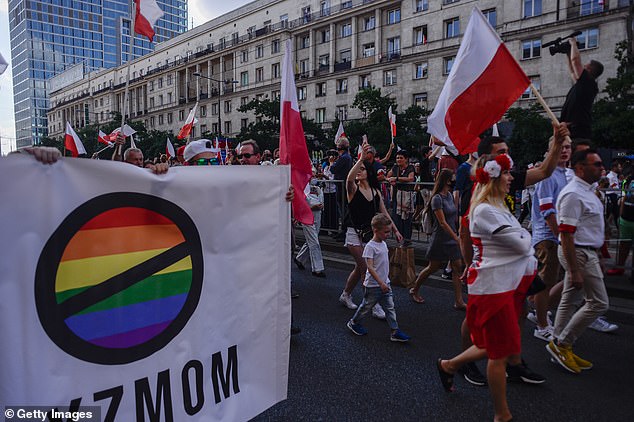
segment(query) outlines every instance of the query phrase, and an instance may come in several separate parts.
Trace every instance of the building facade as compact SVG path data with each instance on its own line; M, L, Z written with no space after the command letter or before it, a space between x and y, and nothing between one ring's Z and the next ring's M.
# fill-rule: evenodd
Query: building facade
M124 112L130 119L143 121L148 129L178 132L192 107L199 102L197 136L204 132L234 136L256 118L252 113L238 113L237 108L255 98L279 97L284 41L292 39L298 97L302 115L328 127L336 120L363 119L361 112L351 106L358 91L373 85L392 96L402 110L414 104L433 109L450 70L473 7L478 7L496 29L523 69L554 111L558 112L572 83L565 54L552 55L540 45L576 31L582 31L577 38L584 63L593 58L605 64L605 72L598 82L602 90L607 78L615 76L618 64L614 58L615 43L631 39L631 0L562 0L557 2L541 0L403 0L399 1L371 0L256 0L162 44L154 52L132 62L129 103ZM49 133L53 136L63 135L66 120L78 128L91 122L86 116L96 115L98 122L109 122L113 112L123 112L126 66L106 71L87 73L73 83L51 94L51 107L48 113ZM536 100L528 89L515 104L526 107Z
M130 54L131 14L132 1L128 0L9 0L9 21L11 45L17 148L39 142L46 135L48 128L46 112L50 107L47 93L50 89L46 81L76 65L84 66L86 72L119 66L127 61ZM165 14L157 24L155 43L163 42L187 30L187 0L157 0ZM133 57L139 57L152 51L154 47L145 39L137 37L134 44Z

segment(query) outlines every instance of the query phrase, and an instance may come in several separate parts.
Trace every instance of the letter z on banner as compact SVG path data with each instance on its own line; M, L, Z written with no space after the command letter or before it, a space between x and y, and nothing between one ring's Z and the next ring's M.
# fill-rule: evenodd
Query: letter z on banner
M288 166L176 167L161 177L126 164L91 160L65 159L50 166L37 163L33 158L18 154L0 159L0 177L4 182L0 215L0 298L0 333L0 402L6 405L100 406L104 421L127 421L248 420L287 397L290 320L290 206L283 199L291 180ZM262 254L263 250L279 252Z

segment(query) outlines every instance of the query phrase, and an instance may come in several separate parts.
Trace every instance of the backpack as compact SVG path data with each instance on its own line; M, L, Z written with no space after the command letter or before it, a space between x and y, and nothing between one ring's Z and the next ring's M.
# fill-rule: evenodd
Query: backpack
M432 208L428 207L423 211L422 223L421 227L423 232L427 234L427 235L431 235L433 231L433 217L431 213L431 209Z

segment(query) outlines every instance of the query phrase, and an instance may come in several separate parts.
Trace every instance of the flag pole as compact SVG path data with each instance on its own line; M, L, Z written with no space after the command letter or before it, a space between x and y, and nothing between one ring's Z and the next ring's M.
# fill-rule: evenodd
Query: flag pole
M545 101L544 99L536 88L533 84L534 83L530 83L530 88L536 98L542 106L545 111L548 115L552 122L558 125L559 125L559 121Z
M130 71L133 54L135 34L134 28L134 24L136 17L136 6L133 0L130 5L131 9L132 15L130 30L130 35L129 54L127 62L126 82L123 101L120 133L124 134L123 133L123 129L125 124L125 117L128 110L129 85L130 81ZM123 144L116 144L114 155L122 156L122 152Z
M97 153L95 154L99 154L107 149L112 148L113 148L114 145L109 145L105 147L95 152Z

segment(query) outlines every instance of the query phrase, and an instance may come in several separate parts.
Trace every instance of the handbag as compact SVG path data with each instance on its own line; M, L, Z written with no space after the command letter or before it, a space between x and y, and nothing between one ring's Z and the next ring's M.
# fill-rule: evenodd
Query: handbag
M390 250L389 268L389 277L392 285L410 288L414 286L416 278L414 254L414 247L397 247Z
M423 212L422 225L421 227L423 232L428 235L431 235L433 231L433 218L430 212L429 213L430 209L428 206Z

